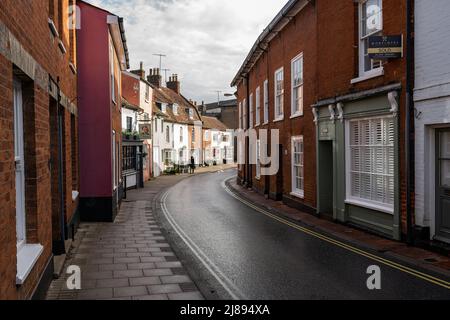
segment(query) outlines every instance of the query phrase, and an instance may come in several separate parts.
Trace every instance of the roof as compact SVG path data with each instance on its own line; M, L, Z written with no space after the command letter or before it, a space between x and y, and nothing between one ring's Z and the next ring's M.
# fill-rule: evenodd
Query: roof
M231 84L232 87L237 86L249 72L260 57L266 50L270 41L291 21L292 17L302 10L305 6L315 0L289 0L287 4L282 9L271 22L263 31L257 39Z
M221 131L225 131L229 129L226 125L216 118L215 117L203 116L202 115L203 124L203 128L208 129L215 129Z
M138 106L135 105L129 102L124 98L122 96L122 107L130 110L139 111L143 111L143 109Z
M168 88L164 87L158 87L152 86L153 90L154 99L155 106L158 112L163 112L156 107L156 103L162 103L170 105L178 104L178 111L175 115L171 107L167 107L166 111L167 112L163 114L167 117L166 121L171 121L176 123L189 124L194 124L195 121L201 121L199 113L196 107L192 104L183 96ZM194 117L191 119L185 109L192 109Z
M237 99L230 99L232 100L221 101L219 105L218 102L213 103L205 104L207 110L220 108L225 107L235 107L239 104L238 103Z

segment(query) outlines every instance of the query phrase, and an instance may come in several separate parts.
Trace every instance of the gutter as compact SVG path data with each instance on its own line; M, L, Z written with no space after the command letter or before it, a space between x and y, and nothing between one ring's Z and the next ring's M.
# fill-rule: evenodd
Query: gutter
M128 49L126 37L125 32L124 23L124 19L121 17L118 18L119 26L119 27L123 44L126 60L126 66L128 70L130 67L129 51Z
M406 133L405 142L406 164L406 205L407 239L408 245L414 245L413 226L413 214L412 193L414 190L414 141L414 13L413 0L406 0L407 4L406 8L407 12L407 22L406 31L407 35L406 40L406 64L407 62L406 71L406 120L405 129Z

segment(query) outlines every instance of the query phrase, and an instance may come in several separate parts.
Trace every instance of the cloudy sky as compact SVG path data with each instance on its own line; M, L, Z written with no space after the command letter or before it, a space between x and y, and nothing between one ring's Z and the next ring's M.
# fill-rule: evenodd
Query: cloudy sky
M188 98L198 101L213 102L217 101L217 95L215 91L220 90L224 93L234 93L234 88L229 88L232 80L258 36L288 0L127 0L86 0L92 4L102 7L115 14L124 17L127 40L130 52L131 68L136 70L142 60L146 70L159 66L159 58L151 54L162 53L168 56L163 59L163 68L171 69L170 73L177 73L181 81L182 93Z

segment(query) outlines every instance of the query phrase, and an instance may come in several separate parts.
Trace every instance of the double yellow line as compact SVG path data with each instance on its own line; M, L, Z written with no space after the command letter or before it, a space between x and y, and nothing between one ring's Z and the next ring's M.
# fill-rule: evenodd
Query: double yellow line
M304 233L354 253L395 269L439 286L450 290L450 282L432 276L419 271L389 260L380 257L357 248L326 236L319 233L293 223L269 212L251 203L237 195L227 187L224 182L224 189L234 198L255 210L277 221L293 228Z

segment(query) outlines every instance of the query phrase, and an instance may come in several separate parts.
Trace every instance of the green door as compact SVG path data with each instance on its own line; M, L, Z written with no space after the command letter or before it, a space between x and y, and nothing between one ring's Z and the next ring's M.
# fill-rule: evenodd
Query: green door
M450 242L450 129L443 130L439 130L437 136L437 204L436 227L436 235L438 239L446 242Z

